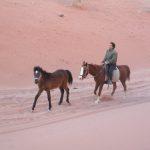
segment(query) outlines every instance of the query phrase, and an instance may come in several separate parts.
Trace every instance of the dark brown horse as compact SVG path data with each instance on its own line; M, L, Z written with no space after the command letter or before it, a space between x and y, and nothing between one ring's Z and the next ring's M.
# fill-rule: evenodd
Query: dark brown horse
M32 110L34 110L38 98L44 90L45 91L46 91L49 104L49 110L50 110L52 106L51 105L51 99L50 90L58 88L60 89L61 95L60 100L58 104L61 105L63 100L64 93L64 89L66 91L67 95L66 102L69 103L69 92L68 83L72 85L73 79L71 72L68 70L58 70L52 73L49 73L43 70L41 67L37 66L33 68L34 73L34 77L35 83L36 85L37 83L39 90L36 96L35 97L34 104L33 102Z
M88 74L92 75L93 76L95 81L95 87L94 92L95 96L98 89L99 87L98 97L97 101L94 102L98 103L100 100L101 94L103 87L105 83L105 78L106 76L105 69L104 65L101 65L89 64L85 62L84 61L81 67L80 75L80 79L82 79L86 78ZM130 68L126 65L120 65L118 66L117 66L119 70L120 74L119 80L120 80L123 86L125 92L125 94L127 89L126 82L126 81L130 79ZM113 96L117 87L116 82L113 82L113 90L111 94Z

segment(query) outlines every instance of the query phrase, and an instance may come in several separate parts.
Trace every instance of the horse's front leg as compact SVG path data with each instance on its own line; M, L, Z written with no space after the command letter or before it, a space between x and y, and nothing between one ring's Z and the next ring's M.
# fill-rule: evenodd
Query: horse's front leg
M99 85L96 81L94 92L95 95L97 95L97 90Z
M113 96L117 87L116 82L113 82L113 90L111 94L111 96Z
M32 108L32 110L33 112L36 105L37 100L41 94L43 90L41 89L40 88L36 96L35 97Z
M100 84L99 89L98 97L96 101L94 102L97 104L100 102L101 98L101 94L103 87L104 84Z
M61 105L63 101L64 93L64 89L62 88L60 88L61 95L60 100L58 104L59 105Z
M49 90L45 91L47 92L47 96L49 104L49 109L50 111L52 106L51 103L51 95Z
M69 100L69 96L70 92L69 93L69 88L68 87L64 90L66 90L66 95L67 93L66 97L67 95L66 102L69 104L71 104Z

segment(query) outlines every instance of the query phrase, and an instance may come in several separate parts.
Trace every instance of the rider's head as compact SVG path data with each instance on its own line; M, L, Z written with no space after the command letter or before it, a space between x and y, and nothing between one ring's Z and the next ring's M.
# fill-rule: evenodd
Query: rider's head
M114 49L115 47L115 43L113 42L111 42L109 46L109 49Z

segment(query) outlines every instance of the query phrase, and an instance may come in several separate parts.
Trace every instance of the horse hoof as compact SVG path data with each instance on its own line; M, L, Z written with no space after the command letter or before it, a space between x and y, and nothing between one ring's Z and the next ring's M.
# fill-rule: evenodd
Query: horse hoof
M67 102L70 107L71 105L71 103L69 102Z
M100 100L96 100L95 103L95 104L99 104Z
M96 99L95 104L98 104L100 102L101 98L101 96L98 96L97 101Z
M32 112L33 114L34 110L33 108L31 112Z
M65 101L69 104L71 103L67 100Z
M58 105L61 105L62 103L63 102L59 102Z

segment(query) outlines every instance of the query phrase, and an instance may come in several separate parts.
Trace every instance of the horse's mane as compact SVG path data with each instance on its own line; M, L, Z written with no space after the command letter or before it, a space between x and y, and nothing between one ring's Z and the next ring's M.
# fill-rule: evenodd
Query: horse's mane
M88 65L90 65L96 68L97 69L101 69L102 65L99 65L91 63Z
M36 70L41 72L44 78L46 79L50 78L51 75L52 74L42 69L43 68L39 66L35 66L34 69L34 73Z

